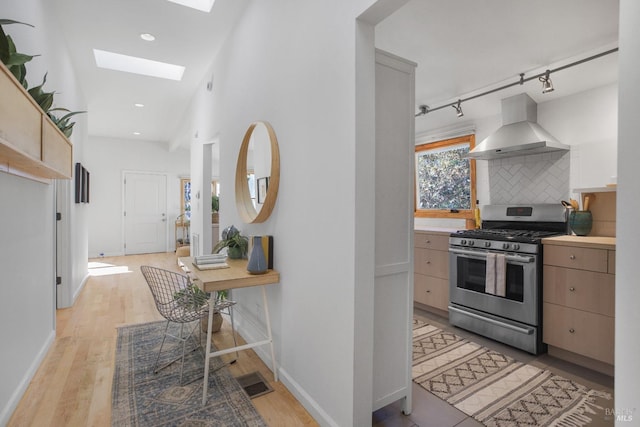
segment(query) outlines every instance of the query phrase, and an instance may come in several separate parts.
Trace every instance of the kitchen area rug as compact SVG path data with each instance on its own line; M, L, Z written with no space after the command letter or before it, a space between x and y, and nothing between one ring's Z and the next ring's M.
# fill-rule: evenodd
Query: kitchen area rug
M153 369L158 351L160 347L166 321L155 322L118 327L115 364L112 392L112 416L111 425L120 427L125 426L239 426L262 427L266 425L243 389L219 358L213 358L211 362L207 403L202 406L202 395L204 360L203 353L197 350L185 354L183 380L184 385L180 385L180 360L154 374ZM168 338L164 345L159 367L182 354L182 345L176 340ZM173 335L179 335L179 325L171 324L169 328Z
M602 420L605 410L597 401L613 399L610 393L591 389L546 370L519 362L512 358L414 318L413 325L413 356L412 379L423 388L485 425L490 426L587 426L594 418L595 413Z

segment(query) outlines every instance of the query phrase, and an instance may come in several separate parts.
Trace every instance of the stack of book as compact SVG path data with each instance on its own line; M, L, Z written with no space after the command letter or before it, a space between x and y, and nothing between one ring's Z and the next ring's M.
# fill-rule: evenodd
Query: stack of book
M208 255L202 255L194 257L193 263L198 269L202 270L207 269L228 268L228 264L226 262L226 255L220 254L212 254Z

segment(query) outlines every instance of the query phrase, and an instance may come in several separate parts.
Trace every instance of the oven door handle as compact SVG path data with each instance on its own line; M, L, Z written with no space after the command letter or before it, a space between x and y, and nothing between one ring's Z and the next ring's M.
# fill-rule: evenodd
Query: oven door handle
M485 322L508 329L512 330L525 335L529 335L533 334L534 330L533 328L524 328L520 327L496 320L463 310L453 307L450 304L448 307L449 311L451 311L462 314L481 321Z
M460 249L454 248L450 248L449 252L456 254L468 256L473 257L480 259L486 259L486 252L482 252ZM506 255L506 261L520 263L531 263L535 261L535 257L531 256Z

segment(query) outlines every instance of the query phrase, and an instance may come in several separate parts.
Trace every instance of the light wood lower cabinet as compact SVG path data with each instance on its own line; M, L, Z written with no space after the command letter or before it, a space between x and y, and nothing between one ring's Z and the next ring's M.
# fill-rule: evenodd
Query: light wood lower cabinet
M615 251L607 248L554 245L544 244L543 286L543 341L549 345L549 353L602 372L612 374L614 361L615 309Z
M449 258L448 247L449 238L447 234L416 231L414 235L414 302L422 304L428 309L432 308L436 312L440 314L448 312L449 294Z
M604 316L555 304L544 303L543 308L544 342L550 345L612 365L614 364L614 324L616 320L612 317Z

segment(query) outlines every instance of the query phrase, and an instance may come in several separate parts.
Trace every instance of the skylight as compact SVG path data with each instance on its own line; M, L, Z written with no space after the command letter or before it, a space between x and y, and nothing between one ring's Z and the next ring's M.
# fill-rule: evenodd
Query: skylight
M185 70L184 66L177 65L160 62L137 57L129 56L101 50L93 49L97 67L108 69L173 80L180 81Z
M211 10L215 0L168 0L168 1L198 10L209 13Z

